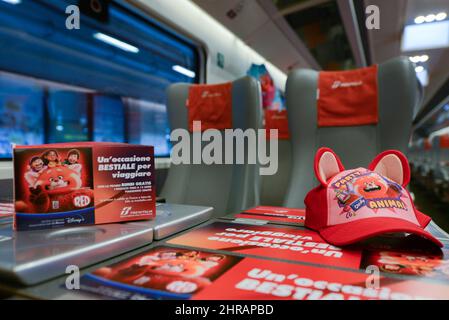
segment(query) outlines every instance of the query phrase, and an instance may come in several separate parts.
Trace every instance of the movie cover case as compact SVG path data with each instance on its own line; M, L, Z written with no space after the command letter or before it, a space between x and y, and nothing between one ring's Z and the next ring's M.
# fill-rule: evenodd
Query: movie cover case
M14 148L14 195L15 203L14 226L17 231L28 230L49 229L61 227L99 224L151 219L155 218L155 205L156 199L154 169L154 149L150 146L137 146L124 144L86 143L56 144L37 146L19 146Z

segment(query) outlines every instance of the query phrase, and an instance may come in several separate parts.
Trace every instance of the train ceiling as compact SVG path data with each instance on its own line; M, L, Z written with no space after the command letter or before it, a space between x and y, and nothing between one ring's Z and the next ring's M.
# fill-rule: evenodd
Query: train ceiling
M239 37L268 60L286 72L296 68L331 69L337 70L363 66L367 64L380 63L391 58L404 55L409 57L427 55L429 59L424 63L420 63L428 74L428 83L425 88L424 105L428 104L448 79L449 69L449 51L448 47L403 51L401 47L404 30L407 25L414 25L415 17L444 12L449 13L449 0L354 0L353 5L351 0L192 0L198 5ZM359 25L364 28L364 9L369 5L376 5L380 10L380 30L359 29Z

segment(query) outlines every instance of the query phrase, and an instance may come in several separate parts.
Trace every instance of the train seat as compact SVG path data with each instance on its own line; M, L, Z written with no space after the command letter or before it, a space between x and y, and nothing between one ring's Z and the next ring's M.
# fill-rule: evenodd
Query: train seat
M342 122L337 124L326 118L327 114L323 108L318 115L318 101L331 97L332 89L362 85L364 81L357 80L347 83L339 81L329 82L329 87L321 87L330 94L324 97L322 89L318 94L320 72L307 69L298 69L291 72L288 78L286 92L287 107L292 145L292 171L289 189L286 197L285 206L290 207L303 208L305 195L310 190L317 185L313 170L314 157L317 150L321 147L330 147L340 155L345 166L349 168L366 167L377 154L387 149L397 149L406 153L412 126L413 119L419 109L422 91L415 73L414 66L407 57L399 57L380 64L377 68L377 75L371 72L371 78L365 78L377 85L377 90L371 96L352 104L351 111L353 115L339 118ZM360 118L359 114L361 108L373 105L373 100L377 100L377 123L361 124L351 124L353 119ZM336 103L342 104L353 96L340 97ZM368 68L364 68L352 75L366 75ZM350 88L357 94L366 91L355 88ZM344 72L333 73L337 80ZM344 109L349 105L343 105Z
M413 153L414 155L412 159L412 167L414 175L419 179L421 175L422 168L422 164L424 160L423 156L424 148L424 139L419 139L414 142Z
M214 207L214 216L218 217L228 213L237 212L259 204L260 200L260 185L259 166L255 164L250 164L245 160L244 164L235 164L236 152L233 152L234 159L233 164L207 164L203 162L194 164L192 160L189 164L172 164L169 170L166 181L160 195L169 203L209 206ZM261 89L259 83L253 78L246 76L232 82L231 97L232 129L262 129ZM167 109L171 130L180 129L188 130L189 112L186 104L192 84L178 83L170 86L167 91ZM220 130L223 149L225 143L224 130ZM209 143L201 141L201 150ZM189 132L191 144L193 137L196 133ZM191 152L190 157L194 156L195 149L190 147Z
M433 173L434 183L439 187L445 188L445 187L449 182L449 136L448 134L438 135L438 136L434 137L434 141L433 145L435 149L434 153L434 166Z
M416 168L417 150L417 146L415 141L411 142L410 142L408 150L408 159L412 173L414 173Z
M432 171L432 162L434 150L431 139L430 138L426 138L422 140L420 147L421 152L420 153L420 157L418 171L419 176L421 180L424 184L428 184L428 180L430 175Z
M292 148L290 140L278 140L278 171L273 175L261 176L261 205L268 206L282 206L284 202L286 191L288 190L292 164L291 157Z

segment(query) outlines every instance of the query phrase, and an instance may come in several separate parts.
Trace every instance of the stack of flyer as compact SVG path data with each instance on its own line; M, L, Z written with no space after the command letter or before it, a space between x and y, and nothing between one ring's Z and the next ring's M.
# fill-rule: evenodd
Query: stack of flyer
M395 237L390 235L352 247L338 248L327 243L315 232L301 227L296 218L290 219L291 226L276 224L280 221L272 221L272 211L280 208L259 208L250 211L261 217L266 210L267 225L241 223L237 214L235 221L216 221L172 238L162 246L158 246L118 263L98 269L82 278L81 289L88 293L111 299L184 299L277 300L362 300L371 299L392 300L415 299L449 299L449 238L440 238L446 246L442 249L434 248L430 251L426 241L415 237Z

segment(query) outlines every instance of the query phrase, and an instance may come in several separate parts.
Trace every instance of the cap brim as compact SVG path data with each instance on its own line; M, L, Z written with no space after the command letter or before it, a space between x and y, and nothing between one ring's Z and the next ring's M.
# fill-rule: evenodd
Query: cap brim
M442 243L428 232L424 231L424 229L410 222L401 219L391 218L370 218L328 227L319 230L320 235L329 243L335 246L346 246L373 237L388 233L408 233L417 235L425 238L429 240L440 247L444 247Z

